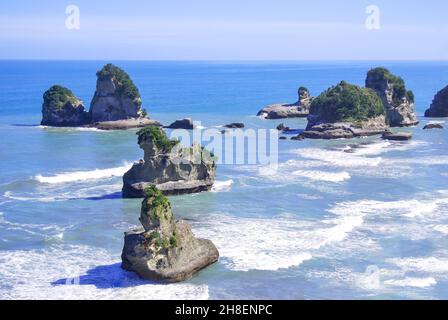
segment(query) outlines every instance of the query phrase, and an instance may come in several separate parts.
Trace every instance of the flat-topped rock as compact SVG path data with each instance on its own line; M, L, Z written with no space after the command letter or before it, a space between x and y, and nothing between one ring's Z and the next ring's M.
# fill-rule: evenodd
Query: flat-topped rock
M432 103L429 109L427 109L425 113L425 117L448 117L448 86L438 92L434 98Z
M112 121L100 122L90 125L90 126L102 130L123 130L135 128L141 128L149 126L163 126L159 122L155 120L151 120L147 118L136 118L132 119Z
M407 141L412 139L412 134L408 132L394 132L396 133L390 132L385 132L382 136L382 138L386 140L403 141Z
M307 88L301 87L298 89L299 100L295 103L290 104L286 103L282 103L269 105L260 110L257 115L262 117L266 119L273 119L296 118L306 118L309 114L309 109L313 98L311 97Z
M185 148L180 145L179 141L168 139L164 131L158 127L153 126L146 127L137 132L139 145L144 151L144 159L134 164L130 170L126 172L123 178L123 197L130 198L136 198L143 197L144 189L150 186L156 186L167 195L178 194L195 193L210 190L214 184L216 173L216 164L214 156L207 150L196 144L189 148Z
M183 220L175 221L169 200L155 187L149 187L145 189L140 216L140 221L143 227L126 232L122 254L122 268L128 271L135 272L143 279L168 282L178 282L187 280L194 276L197 272L218 260L219 253L215 245L209 240L196 238L193 233L189 224Z
M233 123L229 124L223 126L226 128L233 129L239 128L243 128L245 127L244 123Z
M183 119L179 119L175 121L168 126L166 126L166 128L173 129L183 129L190 130L194 129L194 125L192 119L190 118L185 118Z
M425 130L434 129L442 129L444 128L442 124L438 123L430 123L426 125L422 128Z

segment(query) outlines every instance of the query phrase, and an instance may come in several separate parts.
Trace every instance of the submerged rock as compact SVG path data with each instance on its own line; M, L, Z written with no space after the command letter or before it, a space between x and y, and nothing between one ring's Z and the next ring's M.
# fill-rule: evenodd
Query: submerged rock
M304 87L300 87L298 91L299 99L296 103L290 104L275 104L267 106L258 112L257 116L260 116L266 119L272 119L295 118L303 118L309 116L309 109L313 98L311 97L308 89Z
M91 104L90 111L92 122L101 122L143 118L147 116L146 112L142 107L142 103L139 91L127 73L118 67L112 64L106 64L101 70L97 72L97 80L96 91Z
M146 187L154 185L166 194L179 194L194 193L204 191L209 191L212 187L215 180L216 172L216 164L214 156L207 150L196 144L189 148L183 148L177 140L169 140L163 130L158 127L153 126L144 128L137 132L139 145L144 151L144 161L135 164L123 177L123 197L130 198L144 197L143 191Z
M200 270L217 261L219 257L219 252L213 243L209 240L195 238L188 223L184 221L175 221L169 201L157 187L152 186L145 189L140 216L140 221L143 227L126 232L122 254L122 268L136 273L141 277L148 280L159 280L169 282L177 282L187 280Z
M399 132L393 133L389 131L390 132L387 132L383 133L382 138L386 140L404 141L411 140L412 138L412 134L408 132Z
M444 128L442 124L436 123L430 123L426 125L425 125L423 129L425 130L434 129L442 129Z
M223 126L226 128L233 129L239 128L243 128L245 127L244 123L233 123L229 124Z
M427 109L425 113L425 117L448 117L448 86L447 86L436 94L431 105L429 109Z
M307 128L301 135L306 138L315 139L331 139L350 138L380 134L386 131L388 127L386 121L384 114L384 109L381 100L373 90L352 85L343 81L335 86L330 88L318 97L314 99L311 105Z
M407 91L405 84L403 79L394 75L388 70L384 68L375 68L368 72L366 80L366 87L374 90L380 97L383 103L386 113L387 120L390 126L394 127L411 126L419 124L414 109L414 95L412 91Z
M88 124L90 121L90 116L88 112L86 112L82 101L75 96L72 91L64 87L58 85L54 85L44 93L43 98L42 113L43 117L40 125L62 127L82 126Z
M186 119L180 119L175 121L165 128L174 129L183 129L190 130L194 129L194 125L192 119L188 118L184 118Z

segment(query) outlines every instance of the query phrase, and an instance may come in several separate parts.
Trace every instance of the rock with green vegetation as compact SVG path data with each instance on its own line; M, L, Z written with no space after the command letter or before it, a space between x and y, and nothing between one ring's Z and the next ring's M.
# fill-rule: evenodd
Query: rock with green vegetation
M96 91L91 104L90 110L92 122L100 122L144 118L147 116L147 112L142 107L142 103L139 91L127 73L120 68L112 64L106 64L101 70L97 72L97 80Z
M425 113L425 117L448 117L448 86L447 86L436 94L431 105L429 109L427 109Z
M378 95L371 89L364 88L342 81L337 85L330 88L314 99L311 105L307 128L300 136L313 139L330 139L349 138L379 134L383 133L387 128L382 102Z
M368 72L366 80L366 87L374 90L380 97L384 105L387 120L390 126L395 127L410 126L417 125L418 121L414 109L414 96L413 92L407 90L403 79L392 74L389 70L379 67L381 68L374 68Z
M298 101L292 104L284 103L269 105L260 110L257 115L263 118L268 119L273 119L296 118L306 118L309 114L309 110L311 103L313 99L310 94L308 89L304 87L300 87L298 90Z
M216 159L209 151L196 144L189 148L185 148L176 140L172 140L167 137L165 132L160 127L152 126L144 128L137 132L139 145L144 151L144 159L134 164L130 170L126 172L123 178L123 197L128 198L136 198L143 197L145 188L154 185L166 194L182 194L209 191L212 187L215 180L216 172Z
M219 253L215 245L209 240L195 238L188 223L184 221L175 221L169 199L159 190L155 186L145 188L140 217L140 221L143 227L126 232L122 254L122 266L125 270L135 272L144 279L169 282L176 282L188 280L200 270L217 261L219 257Z
M43 98L42 113L43 117L40 125L62 127L81 126L90 123L90 118L89 113L86 112L82 101L80 100L68 89L59 85L54 85L44 93Z

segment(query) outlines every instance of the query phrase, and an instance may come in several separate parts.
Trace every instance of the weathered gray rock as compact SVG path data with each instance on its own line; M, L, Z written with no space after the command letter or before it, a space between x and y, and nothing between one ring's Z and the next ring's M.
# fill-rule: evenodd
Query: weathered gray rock
M448 117L448 86L447 86L436 94L431 105L429 109L427 109L425 113L425 117Z
M139 91L127 73L121 69L111 64L107 64L103 69L97 72L97 80L96 91L91 103L90 112L92 122L105 122L130 119L135 118L142 118L146 117L146 112L142 107L142 103Z
M144 151L144 160L134 164L132 168L123 176L123 197L130 198L134 198L143 197L143 191L147 186L155 185L166 194L181 194L208 191L212 188L216 174L216 165L215 158L206 150L195 144L189 148L183 148L177 141L168 139L162 129L153 126L142 129L137 133L139 136L139 145Z
M140 221L143 227L126 232L122 256L122 268L136 273L144 279L171 282L177 282L187 280L200 270L217 261L219 257L219 252L213 243L209 240L196 238L192 232L190 226L184 221L175 221L169 200L156 187L150 187L145 190L145 198L142 203Z
M419 123L414 110L414 95L411 91L407 91L403 79L390 73L390 71L384 68L375 68L368 72L366 80L366 87L374 90L380 97L383 103L385 109L388 122L391 127L415 126Z
M69 89L58 85L55 85L45 92L43 97L42 113L43 117L40 125L60 127L71 127L82 126L90 122L90 115L86 112L82 101L77 98Z
M257 116L260 116L266 119L273 119L296 118L303 118L309 116L309 110L311 103L313 99L310 95L309 90L301 86L298 91L299 99L296 103L290 104L275 104L267 106L258 112Z
M411 140L412 138L412 134L408 132L399 132L393 133L389 131L390 132L385 132L382 136L382 138L386 140L403 141Z
M165 128L174 129L183 129L190 130L194 129L194 125L192 119L188 118L184 118L186 119L179 119L175 121Z
M425 125L423 129L425 130L434 129L442 129L444 128L442 124L438 123L430 123L426 125Z
M244 128L245 127L244 123L233 123L229 124L223 126L226 128L233 129L241 128Z

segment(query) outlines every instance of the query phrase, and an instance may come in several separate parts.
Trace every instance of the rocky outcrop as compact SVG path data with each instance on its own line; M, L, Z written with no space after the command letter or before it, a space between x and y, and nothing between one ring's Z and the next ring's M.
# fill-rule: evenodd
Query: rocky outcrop
M108 64L97 72L97 80L96 91L91 104L90 111L92 122L98 122L113 121L137 118L144 118L147 114L142 108L142 103L139 91L127 73L118 67L112 64Z
M310 113L306 130L300 134L301 137L313 139L331 139L350 138L380 134L386 131L388 127L386 123L383 106L381 100L373 90L360 87L343 82L329 89L313 100L310 109Z
M147 118L137 118L133 119L121 120L113 121L99 122L92 125L94 127L100 130L125 130L135 128L143 128L149 126L156 126L160 127L162 126L159 122L155 120L151 120Z
M266 119L273 119L296 118L303 118L309 116L309 109L313 98L311 97L308 88L300 87L298 91L299 99L296 103L290 104L275 104L267 106L258 112L257 116L262 117Z
M448 86L447 86L436 94L431 105L429 109L427 109L425 113L425 117L448 117Z
M182 119L179 119L175 121L165 128L172 129L179 129L192 130L194 129L194 125L192 119L190 118L186 118Z
M223 126L226 128L233 129L241 128L244 128L245 127L244 123L231 123Z
M177 140L169 140L163 130L158 127L151 126L144 128L137 132L139 145L144 151L144 159L134 165L123 177L123 197L132 198L143 197L143 192L146 187L154 185L166 194L179 194L194 193L204 191L208 191L212 188L216 174L216 164L214 156L208 151L196 144L189 148L183 148Z
M366 87L374 90L380 97L383 103L385 109L387 120L390 126L395 127L411 126L419 124L414 109L414 95L412 91L407 91L403 79L394 75L388 70L384 68L375 68L368 72L366 80Z
M90 123L90 118L89 113L86 112L82 101L77 98L69 89L58 85L54 85L44 93L43 98L42 113L43 117L40 125L60 127L81 126Z
M187 280L200 270L217 261L219 257L219 252L213 243L209 240L195 238L188 223L184 221L175 221L169 200L155 187L149 187L145 189L140 216L140 221L143 227L126 232L122 254L122 268L136 273L141 277L148 280L175 282Z
M412 139L412 134L408 132L396 132L394 133L389 131L384 133L383 132L382 139L386 140L401 141L407 141Z
M426 125L423 128L423 130L436 129L442 129L444 128L442 124L438 123L430 123Z

